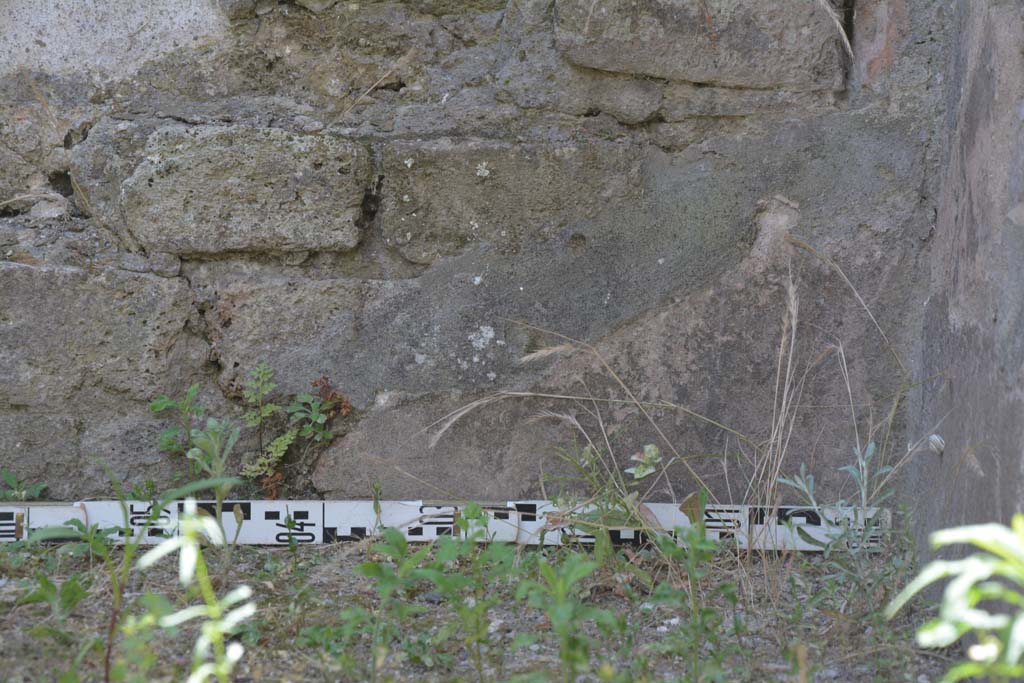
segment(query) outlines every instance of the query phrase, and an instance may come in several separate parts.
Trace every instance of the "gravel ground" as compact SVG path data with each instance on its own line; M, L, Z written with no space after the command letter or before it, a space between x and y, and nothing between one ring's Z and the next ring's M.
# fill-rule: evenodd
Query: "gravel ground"
M732 648L720 681L835 681L848 682L902 681L924 683L937 680L953 659L953 653L922 652L913 647L913 625L927 618L922 612L904 614L901 621L886 624L876 613L890 596L846 594L842 588L829 588L829 564L824 557L808 555L768 558L719 556L700 590L706 605L724 617L720 648ZM375 557L367 542L320 547L280 548L239 547L224 588L244 583L253 587L259 610L241 639L247 650L232 679L239 683L257 681L360 681L367 676L346 668L320 648L301 646L296 640L305 627L340 624L340 610L357 604L372 609L378 603L373 583L353 572L355 565ZM0 549L0 643L4 664L3 680L15 683L56 680L87 641L105 634L111 600L101 568L82 558L61 557L53 548L29 550ZM665 567L641 553L600 569L583 582L583 600L627 617L634 639L630 648L590 631L598 642L594 672L579 676L581 681L600 681L597 662L606 661L622 676L616 680L689 681L686 659L679 653L652 654L654 648L669 641L686 621L685 614L649 602L647 592L624 567L637 565L657 576ZM558 643L543 613L514 599L514 585L494 585L499 602L491 613L491 651L487 653L487 681L505 681L524 673L560 681ZM397 644L385 655L379 681L475 681L478 677L456 632L451 639L420 648L430 657L409 658ZM88 594L62 622L46 604L17 604L34 584L37 571L58 583L77 573L90 583ZM157 663L143 681L177 681L186 679L196 630L183 628L173 637L162 632L151 646ZM405 620L403 639L434 639L457 620L443 596L426 588L408 597L424 611ZM134 570L127 594L134 598L148 591L164 594L179 607L196 602L177 585L176 562L166 562L143 573ZM79 670L81 681L102 681L103 651L98 647L84 655ZM735 609L710 589L723 582L735 583L739 600ZM370 647L359 644L346 652L360 664L370 661ZM536 635L537 641L513 651L517 636ZM741 635L726 631L736 615L744 625ZM646 673L637 670L643 654L649 659ZM710 661L710 649L705 645L701 660ZM217 566L217 552L209 551L212 567ZM887 555L876 557L879 565L893 560ZM622 672L634 668L632 679Z

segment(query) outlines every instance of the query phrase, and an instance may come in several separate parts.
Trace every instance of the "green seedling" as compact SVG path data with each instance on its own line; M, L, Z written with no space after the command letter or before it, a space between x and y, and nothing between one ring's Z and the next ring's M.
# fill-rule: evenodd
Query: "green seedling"
M300 436L311 439L316 442L329 441L334 437L327 427L328 413L335 403L329 400L324 401L317 397L307 393L301 393L296 396L294 401L287 409L290 423L298 426Z
M738 642L726 645L722 641L719 630L725 620L718 610L707 606L705 600L721 595L730 606L735 607L737 601L735 585L728 583L718 584L702 599L701 583L707 576L718 547L717 542L707 538L703 520L703 509L706 503L706 492L701 491L699 499L700 510L695 523L687 527L677 527L673 536L661 535L656 538L660 550L668 559L678 564L686 576L686 590L680 589L668 583L658 584L650 601L683 613L678 629L668 638L651 650L682 654L689 662L688 681L699 683L706 681L722 682L728 679L723 665L727 658L739 652L738 641L742 634L742 624L734 614L731 630Z
M224 503L235 480L226 479L229 458L240 436L240 428L235 426L229 419L219 420L209 417L203 430L193 429L192 434L193 447L187 452L187 457L196 464L199 471L208 475L213 480L224 480L224 484L213 487L215 502L214 520L221 528L221 535L224 537L222 519ZM237 506L233 511L236 522L235 536L227 546L222 561L222 566L225 573L230 566L232 557L242 525L242 512Z
M87 586L78 575L74 575L62 582L59 586L43 573L39 571L36 575L36 584L34 588L18 600L18 604L30 604L45 603L49 605L51 612L51 617L61 625L75 608L88 594ZM44 631L37 633L37 635L55 635L49 627L45 627ZM57 640L66 640L61 633Z
M574 683L579 675L590 670L590 654L594 644L583 630L584 624L589 621L610 626L614 616L608 611L584 604L580 598L583 580L598 568L598 564L579 553L567 553L559 564L553 565L542 559L538 560L539 581L522 581L517 590L517 598L525 598L530 606L544 611L551 626L559 641L559 654L563 683Z
M292 428L277 437L262 451L262 455L250 463L246 464L242 469L243 476L252 479L260 479L272 476L275 472L299 434L299 428Z
M178 424L162 431L159 436L159 446L161 450L173 454L187 455L193 446L191 435L195 421L201 419L204 413L204 409L197 401L200 384L192 384L181 399L173 399L165 395L159 397L150 402L149 407L151 412L157 414L170 411L174 413ZM198 474L198 470L193 464L193 472Z
M347 607L340 612L340 625L321 625L306 627L300 630L297 642L300 647L312 649L319 653L322 659L330 658L354 680L363 680L370 674L357 656L359 644L364 637L369 637L372 632L374 618L371 612L361 607Z
M38 499L48 487L46 483L40 483L30 484L27 482L19 480L13 472L3 470L0 474L0 480L3 483L3 487L0 491L0 501L26 501Z
M478 505L470 504L455 521L460 534L456 537L446 537L438 541L434 562L421 574L432 582L447 604L455 611L460 623L459 633L472 663L479 683L486 682L486 655L493 651L490 629L491 625L490 611L503 600L501 588L516 576L515 547L506 543L496 542L480 545L486 533L483 523L487 518Z
M381 562L364 562L355 568L356 573L373 580L378 598L378 605L373 614L373 625L371 637L371 680L376 681L391 652L392 642L400 635L403 624L411 616L423 611L424 607L410 603L407 598L411 590L426 577L420 566L431 551L431 546L424 546L412 553L405 538L397 529L389 528L384 531L381 541L373 546L373 550L385 556L388 560Z
M282 410L279 406L267 400L277 386L273 381L273 371L265 361L261 361L250 373L248 379L243 386L243 398L250 409L245 414L243 418L247 425L256 428L259 453L264 454L264 427L266 420Z

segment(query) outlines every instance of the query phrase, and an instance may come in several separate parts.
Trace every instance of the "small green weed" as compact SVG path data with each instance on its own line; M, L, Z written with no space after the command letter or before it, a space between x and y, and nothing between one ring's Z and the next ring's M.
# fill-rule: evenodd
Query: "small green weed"
M373 546L374 551L385 556L387 561L379 562L369 561L356 566L356 573L373 580L378 598L378 604L372 614L370 678L375 682L392 652L392 643L400 638L403 625L410 616L425 611L423 606L411 604L407 599L411 590L427 577L420 566L432 549L428 544L412 552L405 537L397 529L389 528L384 531L381 541Z
M373 615L362 607L355 606L343 609L340 614L339 625L318 625L301 628L297 640L298 646L315 650L323 660L330 659L341 671L347 673L354 680L363 680L363 675L368 673L368 668L357 655L360 642L368 631L372 631Z
M517 598L526 600L530 606L544 611L552 630L558 638L562 677L564 683L574 683L579 675L590 670L590 657L594 644L583 628L587 621L613 626L614 616L611 612L585 603L579 598L583 588L582 582L600 566L580 553L566 553L559 564L553 565L543 558L538 558L539 581L529 580L521 582L517 590Z
M251 479L264 479L273 477L291 445L295 442L300 430L293 427L277 437L267 446L265 450L261 449L261 456L242 467L242 475Z
M697 524L675 529L675 538L664 534L656 538L662 553L669 559L679 564L686 578L686 589L682 590L668 583L658 584L652 596L651 602L677 609L685 615L676 632L662 642L652 647L652 651L682 654L689 662L688 681L699 683L706 681L722 682L728 679L724 664L728 658L739 653L739 641L744 627L735 612L730 631L736 642L724 643L720 630L724 620L718 610L707 606L704 601L715 596L720 596L734 609L737 601L736 587L730 583L718 583L707 596L701 596L701 583L707 576L718 547L717 542L707 538L703 520L703 514L699 514ZM702 490L700 500L701 513L706 502L706 495Z
M81 576L73 575L64 581L58 586L48 577L40 571L36 576L36 587L17 601L21 604L47 603L50 607L52 616L59 622L63 622L70 613L87 594L87 583L83 585Z
M281 407L267 400L277 386L273 381L273 371L265 361L261 361L250 373L249 377L243 387L243 398L250 409L244 416L244 421L248 426L256 428L259 453L264 453L264 427L267 420L275 414L281 411Z
M333 440L333 434L327 427L330 411L334 404L329 400L321 400L320 398L307 393L300 393L295 397L295 401L287 408L290 423L298 426L300 436L311 439L316 442Z
M193 446L191 436L195 421L200 420L204 413L204 409L197 401L200 384L193 384L187 390L184 396L180 399L173 399L163 394L149 403L150 412L157 414L170 411L175 413L178 424L163 430L159 436L159 446L161 450L173 454L187 455ZM198 473L198 469L193 469L194 473Z
M485 545L479 544L486 532L481 523L487 519L479 506L471 503L455 521L460 533L457 537L445 537L438 542L434 562L421 574L431 581L457 615L460 625L459 634L472 662L478 682L485 683L487 679L486 659L492 651L490 613L503 599L502 588L516 576L515 548L507 543L495 542Z
M0 480L3 484L3 488L0 491L0 501L26 501L38 499L48 487L46 483L37 483L29 484L28 482L19 480L16 475L12 472L5 470L0 473Z

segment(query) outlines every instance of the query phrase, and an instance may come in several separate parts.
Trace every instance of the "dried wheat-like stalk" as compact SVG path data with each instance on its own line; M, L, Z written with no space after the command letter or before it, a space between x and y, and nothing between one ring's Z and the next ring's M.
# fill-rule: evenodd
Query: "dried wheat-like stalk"
M846 52L852 60L854 55L852 47L843 25L842 18L830 0L817 0L818 5L822 7L834 24L836 28Z
M562 344L553 346L546 347L525 355L518 359L518 364L525 364L537 361L552 356L570 352L576 348L571 344Z
M416 48L410 48L410 50L402 57L376 81L351 102L349 106L336 117L335 121L340 121L358 105L361 101L378 87L389 77L395 72L402 69L410 63L416 57Z

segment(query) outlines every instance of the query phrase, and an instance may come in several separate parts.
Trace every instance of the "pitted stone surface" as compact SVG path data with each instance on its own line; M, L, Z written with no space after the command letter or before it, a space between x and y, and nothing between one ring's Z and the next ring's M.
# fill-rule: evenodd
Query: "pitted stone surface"
M557 46L572 63L590 68L702 84L754 89L787 88L795 90L838 90L843 84L842 56L837 28L817 0L763 0L753 3L736 0L705 2L701 0L611 0L603 3L590 0L555 0Z
M199 352L184 329L192 312L192 298L186 282L111 269L93 274L85 270L66 266L39 266L0 261L0 313L4 324L0 327L4 399L8 405L40 407L68 396L69 387L95 386L136 399L149 398L155 384L176 384L175 375Z
M593 142L540 145L483 140L457 141L443 139L426 142L394 142L383 150L383 172L388 190L381 208L381 219L385 237L407 260L428 265L440 256L456 254L472 243L488 243L511 255L536 242L542 242L561 233L571 222L592 219L614 206L638 199L643 151L635 145Z
M127 228L146 250L177 254L206 254L236 251L352 250L361 240L360 213L363 196L371 184L369 154L363 146L334 135L301 135L273 129L204 126L192 127L177 126L158 129L149 136L140 162L122 183L117 208Z

